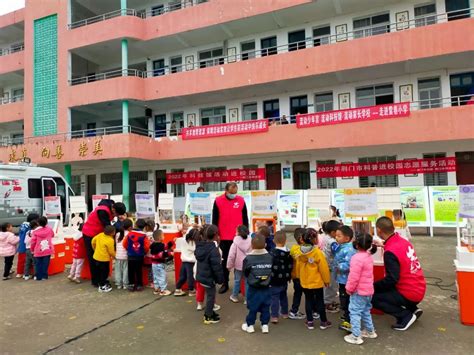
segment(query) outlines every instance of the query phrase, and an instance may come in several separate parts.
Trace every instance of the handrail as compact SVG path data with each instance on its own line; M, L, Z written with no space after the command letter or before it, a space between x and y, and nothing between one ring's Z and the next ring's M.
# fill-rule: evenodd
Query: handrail
M25 50L24 49L24 43L19 43L21 44L12 45L10 48L0 49L0 56L3 56L11 54Z
M0 105L8 104L23 101L24 99L24 95L17 95L17 96L6 98L0 98Z
M172 12L186 8L192 7L209 1L207 0L202 0L199 2L195 0L183 0L185 1L180 1L173 3L167 4L163 4L162 7L157 6L157 8L146 11L144 18L154 17L157 16L162 15L166 13Z
M104 80L113 78L130 76L144 78L144 72L136 69L117 69L119 70L114 70L101 73L92 74L87 76L73 78L69 81L70 85L77 85L92 82Z

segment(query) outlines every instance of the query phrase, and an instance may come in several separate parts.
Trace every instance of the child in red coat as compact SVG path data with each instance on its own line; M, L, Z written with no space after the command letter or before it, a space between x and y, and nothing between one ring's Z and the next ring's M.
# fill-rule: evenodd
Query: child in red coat
M80 277L82 269L84 264L86 253L83 237L81 232L81 234L77 235L73 237L74 241L73 250L73 261L68 278L71 281L77 283L81 283Z

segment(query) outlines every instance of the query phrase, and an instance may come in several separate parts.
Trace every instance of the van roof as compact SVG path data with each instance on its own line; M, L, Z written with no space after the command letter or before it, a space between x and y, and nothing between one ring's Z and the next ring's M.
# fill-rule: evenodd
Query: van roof
M43 167L39 167L35 165L21 163L21 164L16 163L12 163L8 164L0 163L0 175L8 177L9 173L14 171L19 172L26 172L30 174L34 174L47 175L61 177L61 175L55 170Z

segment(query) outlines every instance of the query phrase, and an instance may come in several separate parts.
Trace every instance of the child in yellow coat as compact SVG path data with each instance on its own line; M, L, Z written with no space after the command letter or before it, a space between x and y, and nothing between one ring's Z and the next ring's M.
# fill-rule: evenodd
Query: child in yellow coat
M328 286L330 282L330 274L328 265L324 255L318 247L318 234L314 228L308 228L303 235L302 241L303 243L300 247L301 254L298 257L298 267L301 286L305 295L306 324L308 329L314 329L314 324L313 311L315 308L320 316L321 323L319 328L323 330L330 327L332 323L327 320L324 302L324 287Z
M104 232L97 235L92 239L92 246L94 250L93 258L99 272L99 286L98 290L100 293L105 292L110 292L112 288L108 280L108 277L110 269L110 260L115 258L115 244L114 237L116 232L115 227L109 225L104 228Z

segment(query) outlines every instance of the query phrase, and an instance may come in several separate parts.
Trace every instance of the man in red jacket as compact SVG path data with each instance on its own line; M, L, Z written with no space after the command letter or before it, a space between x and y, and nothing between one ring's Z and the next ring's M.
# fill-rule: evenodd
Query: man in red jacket
M236 230L239 225L245 225L248 229L249 223L247 209L245 201L242 197L237 195L238 187L234 181L226 184L224 194L216 198L213 208L212 219L212 223L218 227L220 242L220 246L223 256L222 266L224 271L224 277L225 281L219 290L220 295L227 292L229 288L228 284L229 280L229 272L226 266L230 248L236 235Z
M426 283L421 266L412 244L400 236L395 230L392 220L386 217L380 217L376 223L377 235L384 240L384 256L385 278L374 283L375 294L372 299L373 307L393 316L397 319L396 324L391 327L395 330L402 331L407 330L416 320L420 318L423 312L416 306L423 300L426 290Z

